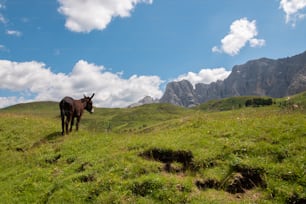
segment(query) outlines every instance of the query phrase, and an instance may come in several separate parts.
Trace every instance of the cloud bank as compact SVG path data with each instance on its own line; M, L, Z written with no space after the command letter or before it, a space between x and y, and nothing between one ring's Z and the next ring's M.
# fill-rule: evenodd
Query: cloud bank
M203 69L198 72L200 73L189 72L186 74L180 75L175 81L187 80L190 81L195 87L195 84L200 83L209 84L213 82L215 82L219 80L223 80L228 77L231 72L232 71L228 71L224 68L215 68L213 69Z
M297 20L300 19L305 18L306 16L304 13L301 13L302 10L306 8L306 0L281 0L280 3L280 7L286 14L286 23L290 23L291 22L294 27L295 25Z
M14 104L35 101L58 101L65 96L71 96L77 99L83 97L83 94L90 95L95 92L94 103L96 107L125 107L140 100L146 96L150 96L154 98L161 98L163 93L160 87L163 82L158 76L140 76L134 75L125 80L120 73L112 73L107 71L105 67L90 63L84 60L79 60L74 66L69 74L59 73L55 73L43 63L35 61L23 62L17 62L6 60L0 60L0 91L12 92L16 96L9 96L5 97L0 95L0 108L6 107ZM197 73L189 72L180 76L173 81L188 80L194 85L197 83L204 83L206 84L227 78L231 71L228 71L224 68L215 68L213 69L202 69Z
M114 17L119 17L124 18L130 16L132 11L138 3L145 3L152 4L153 0L92 0L88 1L80 0L57 0L60 4L58 11L66 17L66 21L65 26L70 30L76 32L90 32L95 29L100 30L104 30Z
M258 33L255 20L251 21L250 21L246 18L241 18L241 19L234 21L231 25L229 34L224 37L221 41L221 47L215 46L212 49L213 53L214 52L224 53L223 52L232 56L237 55L243 47L245 47L248 42L251 47L261 47L265 45L265 41L266 40L254 38L258 35Z
M0 97L0 108L10 105L23 102L53 100L58 101L66 95L71 96L77 99L83 97L83 94L91 95L94 91L96 93L94 102L97 107L125 107L139 100L148 95L154 98L160 98L163 94L159 86L164 82L157 76L140 76L134 75L127 79L122 78L121 74L108 72L104 67L93 64L83 60L78 61L74 66L70 74L58 73L54 73L43 63L34 61L26 62L14 62L6 60L0 60L0 90L21 93L19 97ZM28 95L31 99L26 99Z

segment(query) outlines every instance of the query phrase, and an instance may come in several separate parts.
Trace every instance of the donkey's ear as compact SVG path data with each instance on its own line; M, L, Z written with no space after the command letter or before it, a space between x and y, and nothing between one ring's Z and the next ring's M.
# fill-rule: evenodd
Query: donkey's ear
M84 98L86 98L86 96L87 95L83 94Z
M94 97L95 93L94 92L90 98L91 99Z

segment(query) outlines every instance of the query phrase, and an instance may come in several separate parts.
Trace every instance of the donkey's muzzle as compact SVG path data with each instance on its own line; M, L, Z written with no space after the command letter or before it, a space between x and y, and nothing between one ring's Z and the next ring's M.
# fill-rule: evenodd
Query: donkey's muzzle
M94 113L94 108L92 108L90 112L91 114Z

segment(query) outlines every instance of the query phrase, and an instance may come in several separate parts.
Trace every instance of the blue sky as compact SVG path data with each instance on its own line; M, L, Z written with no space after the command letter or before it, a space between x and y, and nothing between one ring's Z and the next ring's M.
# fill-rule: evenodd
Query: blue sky
M249 60L263 57L280 58L294 55L306 51L306 0L157 0L42 0L0 0L0 107L36 100L59 100L66 95L78 98L96 91L95 104L102 107L123 107L139 100L147 95L157 98L161 97L166 83L173 80L187 79L194 83L207 83L226 78L234 65L244 63Z

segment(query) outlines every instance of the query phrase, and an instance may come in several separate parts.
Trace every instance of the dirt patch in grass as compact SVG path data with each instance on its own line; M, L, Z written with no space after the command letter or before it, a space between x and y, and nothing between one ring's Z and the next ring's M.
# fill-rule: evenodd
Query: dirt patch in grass
M75 162L76 158L72 157L70 157L66 159L67 164L73 164L71 163Z
M61 154L58 154L56 155L51 158L45 159L45 162L50 164L54 164L55 163L61 158Z
M238 193L244 193L246 189L247 190L254 189L252 188L259 187L266 188L266 183L263 177L264 177L264 172L262 169L256 168L247 167L245 166L236 165L231 168L231 172L232 171L229 175L223 182L224 189L228 192L233 194Z
M93 166L91 163L87 162L83 163L82 162L81 166L76 169L77 172L83 172L87 169Z
M150 179L140 182L134 182L130 187L131 190L133 194L138 195L144 197L148 195L153 194L154 192L159 190L163 188L163 184L158 181L154 180L151 180Z
M305 197L303 198L299 197L299 195L295 194L294 193L291 197L287 198L286 203L289 204L304 204L306 203L306 199Z
M144 158L161 162L165 164L164 169L165 171L170 172L177 172L184 171L188 169L193 169L193 155L191 151L179 150L176 151L169 149L152 148L138 155ZM174 168L172 163L178 163L182 165L183 166L179 168L177 164Z
M88 175L82 175L76 178L76 179L74 180L79 181L83 183L92 182L96 180L95 175L94 174L90 174Z
M48 202L49 204L49 200L56 191L62 187L60 186L56 184L56 185L53 186L43 197L41 201L41 203L47 204Z
M199 189L204 190L208 188L221 189L233 194L240 193L244 193L248 190L250 190L257 187L266 188L266 183L263 177L264 177L264 172L262 169L246 167L247 166L242 166L236 165L231 168L231 170L226 178L224 178L222 182L216 181L218 180L208 179L203 181L201 180L197 180L195 184Z
M14 149L18 152L25 152L26 150L24 148L18 147Z
M198 188L198 189L203 190L210 188L218 189L220 186L220 182L216 180L212 179L209 179L205 180L197 180L195 184Z

